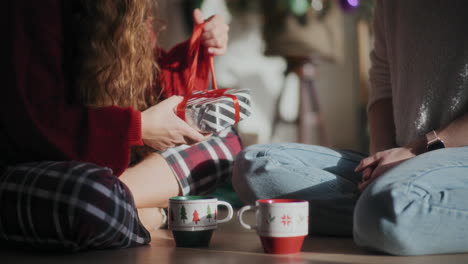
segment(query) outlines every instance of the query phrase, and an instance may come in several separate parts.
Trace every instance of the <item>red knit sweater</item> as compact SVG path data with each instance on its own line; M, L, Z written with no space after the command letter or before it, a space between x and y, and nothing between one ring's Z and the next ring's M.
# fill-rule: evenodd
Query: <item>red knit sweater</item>
M0 162L15 164L22 162L53 160L76 160L90 162L113 169L115 175L120 175L128 166L131 145L142 145L141 130L141 113L131 108L123 108L114 106L95 109L90 109L69 104L67 99L74 92L68 87L64 67L64 30L62 23L60 0L43 0L39 1L21 0L9 0L1 4L4 8L1 19L3 53L0 61L3 71L2 82L5 86L1 89L2 99L0 106ZM166 96L183 93L185 83L188 76L187 65L187 44L182 43L167 53L160 52L158 62L161 68L160 80L165 92ZM202 69L197 74L197 86L203 87L207 85L208 65L202 64Z

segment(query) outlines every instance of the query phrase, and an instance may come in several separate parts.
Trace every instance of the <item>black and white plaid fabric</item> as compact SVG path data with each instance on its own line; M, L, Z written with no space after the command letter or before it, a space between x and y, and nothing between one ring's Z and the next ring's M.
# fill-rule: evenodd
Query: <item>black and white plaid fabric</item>
M199 130L209 132L219 132L231 126L235 125L235 109L233 99L227 96L214 97L195 97L188 100L186 108L186 119L188 124L199 129ZM251 103L250 105L251 98L249 90L228 89L226 93L237 97L239 104L240 121L246 119L251 113ZM204 92L197 91L192 94L196 95L203 96Z
M125 185L114 175L110 169L99 167L93 164L71 161L62 162L44 162L30 163L4 168L4 172L0 176L0 242L5 245L46 250L55 250L78 251L90 249L123 248L146 244L150 242L150 234L141 224L138 218L132 195Z
M0 244L11 246L44 250L56 250L77 251L93 249L124 248L147 244L150 242L150 235L140 222L131 192L110 170L93 164L74 161L63 161L59 162L37 162L21 164L14 166L0 166ZM241 149L240 140L235 132L230 129L211 137L208 141L191 146L180 146L161 153L169 163L176 175L184 194L202 194L214 189L218 183L230 175L234 157Z
M217 186L229 177L230 177L235 156L241 151L241 143L239 137L234 129L229 128L222 131L218 134L211 136L209 140L190 146L186 145L182 145L172 148L160 153L166 160L175 174L182 190L183 195L202 195L214 190Z

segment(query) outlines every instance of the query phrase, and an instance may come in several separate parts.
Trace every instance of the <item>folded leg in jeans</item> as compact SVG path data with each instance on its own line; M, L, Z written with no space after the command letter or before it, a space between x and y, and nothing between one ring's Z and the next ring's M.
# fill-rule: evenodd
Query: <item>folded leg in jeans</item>
M281 197L304 199L310 201L310 233L333 235L352 235L353 210L359 194L356 186L360 179L360 174L354 173L354 169L366 155L349 151L337 151L323 147L291 143L283 144L259 145L251 146L239 154L234 164L233 185L242 200L246 203L253 204L256 199L273 198L283 198Z
M413 255L468 252L468 178L468 147L443 149L422 154L398 165L377 179L360 194L356 188L362 175L354 173L354 168L365 155L348 151L337 151L322 147L289 143L285 144L261 145L249 147L239 154L235 164L233 179L234 188L245 203L254 203L255 199L282 197L289 197L310 200L310 233L334 235L353 235L355 242L359 245L396 255Z

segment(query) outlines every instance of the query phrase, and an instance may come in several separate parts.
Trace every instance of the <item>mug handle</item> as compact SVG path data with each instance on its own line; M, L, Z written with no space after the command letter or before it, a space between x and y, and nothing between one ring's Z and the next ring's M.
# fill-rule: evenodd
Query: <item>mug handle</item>
M249 225L244 222L242 218L244 212L250 210L256 210L258 206L246 205L241 208L238 213L238 217L240 222L243 227L250 230L253 229L257 229L257 226L255 225Z
M225 206L228 210L228 214L224 219L218 220L217 219L217 223L222 223L227 222L232 219L233 215L233 210L232 206L228 203L223 201L218 201L217 204L218 206L221 205Z

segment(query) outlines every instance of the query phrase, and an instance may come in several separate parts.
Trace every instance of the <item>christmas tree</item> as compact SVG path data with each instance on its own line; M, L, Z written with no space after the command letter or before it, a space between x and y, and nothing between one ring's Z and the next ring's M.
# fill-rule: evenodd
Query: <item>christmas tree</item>
M184 223L186 222L184 221L188 219L187 216L186 210L184 206L182 205L181 209L180 210L180 218L183 222Z
M200 220L199 217L197 210L195 210L193 214L193 217L192 221L196 223L197 225Z
M207 211L207 218L209 221L210 222L212 217L211 213L211 209L209 205L208 204Z

